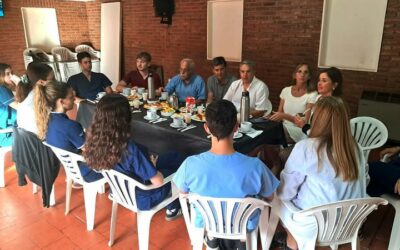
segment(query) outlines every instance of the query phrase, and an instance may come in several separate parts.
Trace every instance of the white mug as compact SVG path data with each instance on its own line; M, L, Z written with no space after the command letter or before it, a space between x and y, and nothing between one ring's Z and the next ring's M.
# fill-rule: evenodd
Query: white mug
M174 117L173 120L173 124L178 127L183 125L183 119L180 117Z
M250 131L252 127L252 123L247 121L243 121L242 123L241 121L241 132L242 130L245 134L246 133Z
M102 98L102 97L106 95L106 92L100 92L96 95L96 99L98 99L98 100Z
M148 93L147 92L143 92L142 95L143 101L147 101L148 97Z
M145 90L145 88L141 87L139 89L138 87L138 92L139 94L143 94Z
M129 96L131 93L131 89L129 88L125 88L123 89L123 93L125 96Z
M147 118L152 119L156 118L156 114L157 115L155 111L153 110L148 110L147 113Z
M162 92L161 95L161 99L166 100L168 99L168 92Z

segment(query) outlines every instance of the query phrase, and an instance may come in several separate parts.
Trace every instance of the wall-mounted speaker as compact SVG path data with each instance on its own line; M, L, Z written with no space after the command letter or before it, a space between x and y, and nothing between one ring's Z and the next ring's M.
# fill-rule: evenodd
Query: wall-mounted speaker
M172 24L172 16L174 13L175 9L175 5L174 0L153 0L153 4L155 11L155 15L159 17L161 17L161 23L170 24L168 25Z

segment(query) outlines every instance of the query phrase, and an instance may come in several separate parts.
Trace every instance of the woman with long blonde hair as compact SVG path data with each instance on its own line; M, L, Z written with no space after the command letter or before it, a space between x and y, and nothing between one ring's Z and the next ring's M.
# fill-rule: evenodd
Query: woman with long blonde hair
M296 143L281 174L281 184L278 190L279 200L289 203L300 209L307 209L316 206L347 199L366 197L365 161L362 153L352 136L347 109L341 98L334 97L324 97L317 102L311 120L311 130L308 138ZM307 242L296 242L292 235L306 234L308 239L316 239L316 226L314 221L293 221L292 212L278 200L277 208L281 219L288 232L287 246L292 249L296 249L299 243L301 249L314 249L315 240Z

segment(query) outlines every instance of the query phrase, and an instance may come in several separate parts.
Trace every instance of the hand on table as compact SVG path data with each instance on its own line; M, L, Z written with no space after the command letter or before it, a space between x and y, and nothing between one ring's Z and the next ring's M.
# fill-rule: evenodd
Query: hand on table
M380 153L380 158L383 158L387 153L389 158L398 153L400 153L400 147L390 147L392 148L387 148L383 149Z
M267 118L270 120L274 121L278 121L278 122L283 120L284 118L284 113L282 112L275 112L273 111L271 115Z

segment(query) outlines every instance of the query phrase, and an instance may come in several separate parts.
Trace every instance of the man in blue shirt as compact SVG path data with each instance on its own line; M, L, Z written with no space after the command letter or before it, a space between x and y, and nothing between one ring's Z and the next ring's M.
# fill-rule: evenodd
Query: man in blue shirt
M205 82L200 76L195 74L194 69L194 60L186 58L181 60L180 65L180 73L172 78L168 84L165 89L170 95L175 92L178 98L180 103L184 103L186 101L186 97L194 97L197 104L204 102L206 99Z
M91 57L88 52L81 52L77 54L77 58L82 72L78 74L74 75L69 78L67 83L74 89L76 96L76 102L86 99L94 100L96 99L96 95L100 92L112 93L113 92L111 88L112 82L104 74L100 73L92 72L92 66Z
M206 113L206 122L204 127L207 133L211 135L211 150L200 154L188 157L181 165L174 177L173 181L179 190L184 193L194 193L204 196L220 198L242 198L250 196L257 197L263 197L272 201L273 195L279 184L279 182L269 169L257 158L247 156L235 151L233 145L233 136L238 128L236 108L232 103L226 100L213 101L207 108ZM258 216L254 216L249 222L247 226L248 230L254 230L258 222ZM201 227L203 223L201 216L197 212L195 225ZM208 247L215 248L215 245L211 247L212 243L218 245L217 239L212 241L207 240Z

